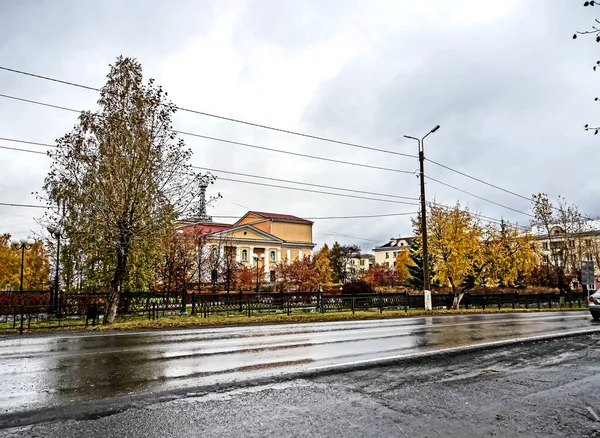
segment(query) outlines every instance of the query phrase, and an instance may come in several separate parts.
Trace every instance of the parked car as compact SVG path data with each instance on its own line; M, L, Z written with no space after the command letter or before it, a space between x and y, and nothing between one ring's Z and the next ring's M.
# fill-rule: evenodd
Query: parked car
M592 316L594 320L600 320L600 289L598 289L594 294L589 297L589 301L588 306Z

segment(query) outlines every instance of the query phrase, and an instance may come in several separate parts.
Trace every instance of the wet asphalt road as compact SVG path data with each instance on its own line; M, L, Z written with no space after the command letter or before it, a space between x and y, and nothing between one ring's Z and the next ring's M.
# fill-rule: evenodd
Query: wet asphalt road
M83 402L105 401L109 398L159 394L170 391L184 391L213 384L225 385L232 382L319 369L454 347L584 329L596 328L587 312L566 312L560 313L470 315L308 324L275 325L121 333L72 334L9 336L0 339L0 414L13 414L59 406L75 406Z
M600 333L551 340L513 344L507 347L446 354L327 375L311 376L282 382L214 391L199 391L196 395L162 400L158 397L150 401L116 409L112 412L75 419L59 415L43 423L0 429L0 438L11 437L77 438L90 436L166 438L171 437L447 437L600 437Z

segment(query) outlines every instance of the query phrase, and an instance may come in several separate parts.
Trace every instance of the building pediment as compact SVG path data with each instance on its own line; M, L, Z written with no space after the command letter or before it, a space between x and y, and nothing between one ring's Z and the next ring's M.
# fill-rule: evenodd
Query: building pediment
M261 242L275 244L283 244L285 241L248 224L246 224L208 235L210 237L216 240L219 239L225 240L232 240L237 242L247 240L253 242Z

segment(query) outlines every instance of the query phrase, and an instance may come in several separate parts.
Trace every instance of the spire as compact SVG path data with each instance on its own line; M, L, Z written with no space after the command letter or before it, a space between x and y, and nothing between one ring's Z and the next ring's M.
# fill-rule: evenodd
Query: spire
M198 215L197 219L202 222L212 222L212 217L207 214L207 209L206 192L208 185L206 178L202 178L200 182L200 199L199 206Z

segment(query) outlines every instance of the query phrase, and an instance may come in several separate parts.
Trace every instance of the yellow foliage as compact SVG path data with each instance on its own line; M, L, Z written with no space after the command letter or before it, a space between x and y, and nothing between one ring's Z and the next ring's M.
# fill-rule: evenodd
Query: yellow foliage
M436 269L436 278L444 285L449 284L455 294L457 287L466 276L474 274L475 266L480 265L481 255L481 243L482 231L474 216L467 210L461 209L459 204L451 208L437 205L431 205L427 221L428 233L429 253L434 262Z
M403 247L398 253L395 260L395 268L401 281L404 281L412 276L410 274L407 266L414 266L415 264L413 261L408 247Z

